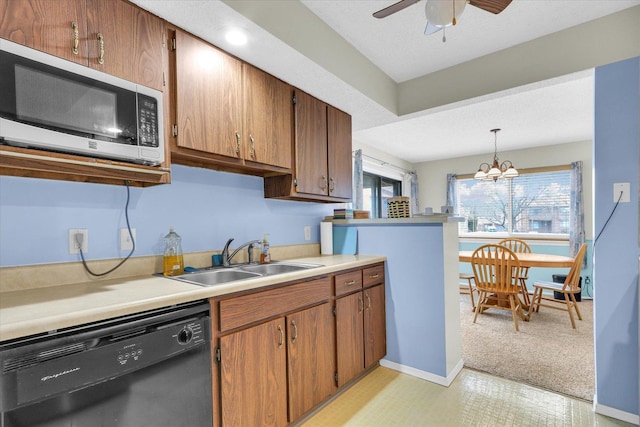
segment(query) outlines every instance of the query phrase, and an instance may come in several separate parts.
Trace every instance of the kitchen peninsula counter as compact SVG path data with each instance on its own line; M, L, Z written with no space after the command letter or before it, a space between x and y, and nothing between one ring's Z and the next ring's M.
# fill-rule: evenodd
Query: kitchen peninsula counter
M121 279L103 280L90 282L21 290L13 290L0 293L0 342L107 319L206 298L243 291L251 290L333 273L338 271L386 261L385 256L353 255L333 255L290 259L286 261L321 264L321 267L270 276L259 277L208 287L194 285L158 275L152 275ZM0 281L4 279L0 268Z

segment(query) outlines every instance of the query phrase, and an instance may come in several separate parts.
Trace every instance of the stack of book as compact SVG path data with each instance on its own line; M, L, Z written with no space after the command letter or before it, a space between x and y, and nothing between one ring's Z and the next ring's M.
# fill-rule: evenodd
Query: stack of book
M353 209L334 209L334 214L333 218L336 219L353 219L354 217L353 213Z

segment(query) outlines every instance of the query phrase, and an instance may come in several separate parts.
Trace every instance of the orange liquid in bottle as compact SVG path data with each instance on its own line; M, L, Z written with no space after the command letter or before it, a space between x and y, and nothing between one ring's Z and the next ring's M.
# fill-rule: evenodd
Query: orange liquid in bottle
M174 276L181 275L184 270L184 263L182 255L169 255L164 257L163 275L167 276Z

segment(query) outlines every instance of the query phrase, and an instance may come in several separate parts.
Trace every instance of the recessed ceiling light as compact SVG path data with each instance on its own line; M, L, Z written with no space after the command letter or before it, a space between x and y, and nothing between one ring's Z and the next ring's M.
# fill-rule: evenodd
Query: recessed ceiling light
M247 37L245 33L239 30L231 30L226 33L225 37L227 41L231 44L236 45L245 45L247 42Z

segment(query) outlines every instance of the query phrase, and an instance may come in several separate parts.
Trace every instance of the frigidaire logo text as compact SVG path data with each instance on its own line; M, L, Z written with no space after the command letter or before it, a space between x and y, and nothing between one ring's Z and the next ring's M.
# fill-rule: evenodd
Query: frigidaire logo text
M72 369L62 371L58 373L52 375L48 375L41 378L42 383L51 379L55 379L61 376L69 374L81 370L79 369L81 368L77 367Z

